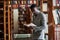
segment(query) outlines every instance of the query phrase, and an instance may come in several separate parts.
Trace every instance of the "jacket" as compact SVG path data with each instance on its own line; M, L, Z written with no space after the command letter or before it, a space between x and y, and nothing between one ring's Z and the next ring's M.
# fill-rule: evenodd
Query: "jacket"
M45 29L45 24L44 13L41 12L36 14L34 12L33 17L33 23L36 25L35 30L37 31Z

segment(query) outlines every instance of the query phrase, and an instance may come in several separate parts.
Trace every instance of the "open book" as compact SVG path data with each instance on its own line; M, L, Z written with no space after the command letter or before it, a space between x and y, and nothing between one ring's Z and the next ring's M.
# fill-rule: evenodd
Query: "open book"
M28 27L33 26L31 27L36 27L36 25L32 23L28 24L23 24Z

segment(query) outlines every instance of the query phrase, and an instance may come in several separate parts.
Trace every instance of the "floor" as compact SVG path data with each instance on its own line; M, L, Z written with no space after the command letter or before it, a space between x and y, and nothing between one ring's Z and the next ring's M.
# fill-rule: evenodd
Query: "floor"
M14 40L38 40L36 38L30 37L33 35L29 34L15 34L15 36ZM45 40L48 40L48 37L46 36Z

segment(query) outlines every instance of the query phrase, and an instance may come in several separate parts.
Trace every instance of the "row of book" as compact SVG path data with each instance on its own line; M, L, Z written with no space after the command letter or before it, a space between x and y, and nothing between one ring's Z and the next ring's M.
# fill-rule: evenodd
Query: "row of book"
M60 0L53 0L53 6L60 6Z
M60 9L56 9L54 10L53 11L53 15L55 23L56 24L60 24Z
M36 4L37 0L23 0L19 1L12 1L11 0L12 4L17 4L18 2L23 5L28 4Z

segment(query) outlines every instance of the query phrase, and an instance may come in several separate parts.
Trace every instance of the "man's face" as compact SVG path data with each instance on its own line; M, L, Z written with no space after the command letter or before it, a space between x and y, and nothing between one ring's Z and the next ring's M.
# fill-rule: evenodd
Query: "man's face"
M40 9L39 11L37 7L35 7L34 10L34 12L39 13L40 13Z

